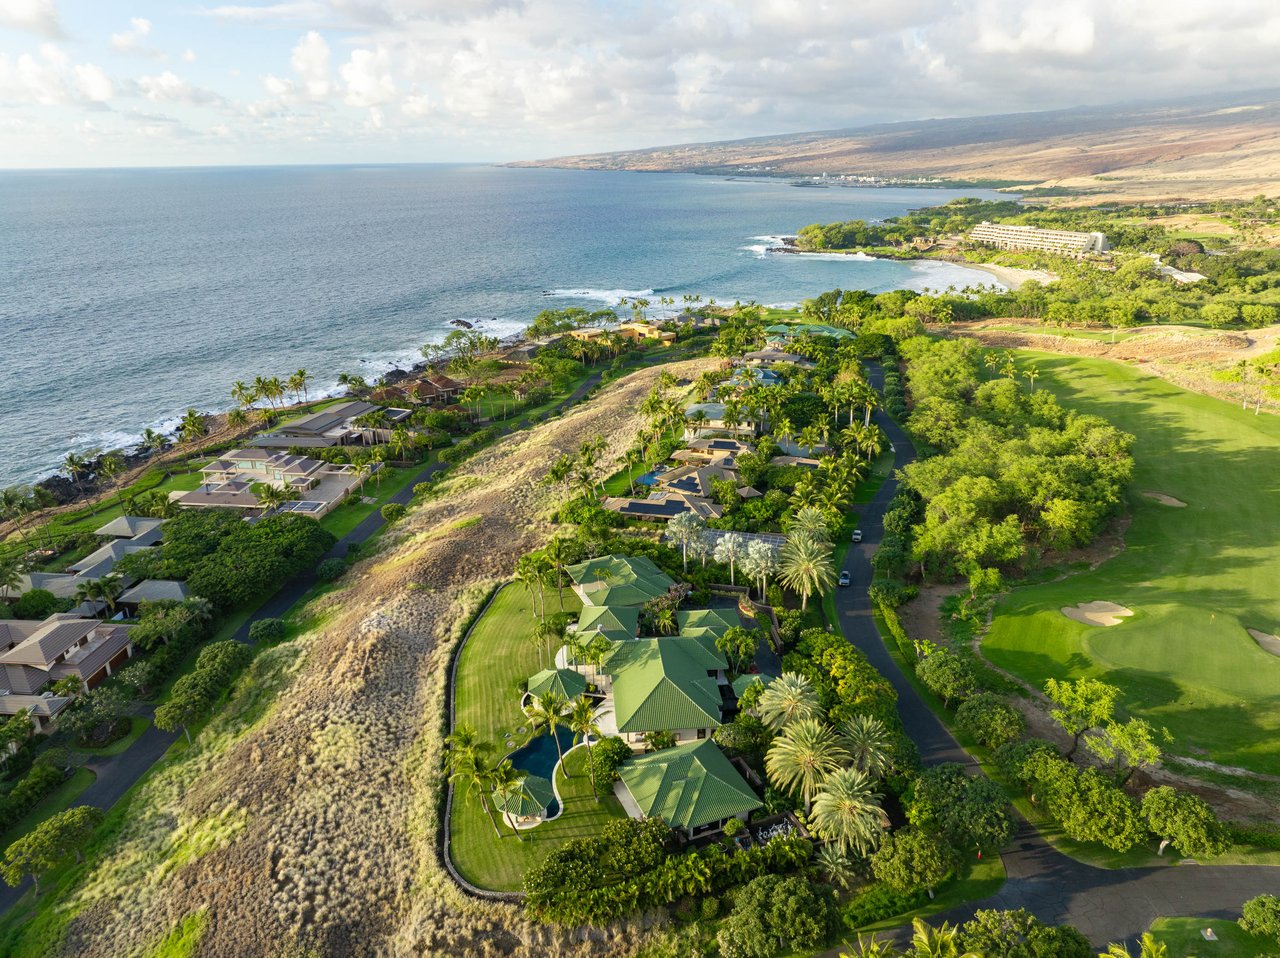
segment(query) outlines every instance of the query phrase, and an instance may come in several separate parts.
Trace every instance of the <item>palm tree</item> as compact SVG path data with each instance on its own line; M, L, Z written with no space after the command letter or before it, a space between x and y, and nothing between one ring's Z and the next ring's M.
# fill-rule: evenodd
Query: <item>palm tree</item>
M552 563L555 574L560 610L564 610L563 589L563 579L562 575L564 562L568 555L568 540L560 536L556 536L549 540L544 550L547 557Z
M101 592L98 580L86 580L77 585L73 597L76 604L88 604L94 615L100 617L100 611L98 605L101 596ZM104 606L102 611L106 611Z
M892 737L883 723L878 718L868 715L855 715L841 724L839 728L850 754L854 767L875 778L882 778L892 767L891 755Z
M791 519L788 526L788 535L808 538L815 542L830 543L830 531L827 517L822 510L812 506L807 506L800 509Z
M125 589L125 584L121 574L112 572L101 577L97 582L97 596L105 605L109 613L114 614L117 601Z
M804 800L806 815L810 810L814 797L829 776L847 762L849 755L832 729L817 718L802 718L787 726L784 732L775 739L766 756L766 769L771 780L780 788L789 792L799 790Z
M847 890L856 879L856 869L847 854L835 845L830 843L822 845L815 855L814 863L818 870L832 886Z
M114 480L122 471L124 467L123 455L115 449L103 455L100 459L98 465L98 472L106 481L109 486L114 485ZM120 500L121 512L125 513L123 491L121 490Z
M517 562L515 572L517 578L524 587L530 598L534 614L538 614L539 600L543 593L544 578L536 557L532 554L524 554ZM546 618L545 602L543 601L541 615L544 622Z
M852 850L864 856L877 847L889 822L881 806L881 795L875 791L873 779L856 767L838 769L827 777L813 804L812 822L816 831L825 839L834 843L847 853Z
M265 381L265 386L264 393L272 402L274 407L277 401L282 401L285 394L285 388L279 377L273 376Z
M747 541L744 536L736 533L728 533L718 539L714 549L714 556L717 561L730 564L731 584L736 584L735 575L736 564L747 552Z
M596 772L593 759L591 738L600 736L601 732L597 723L597 709L594 703L582 695L573 701L567 717L567 725L576 734L581 735L588 752L588 763L593 793L596 802L600 802L596 784Z
M166 435L148 427L143 430L140 446L144 451L154 454L162 453L170 444L170 439Z
M566 778L570 777L564 765L562 749L556 732L558 727L565 719L568 712L568 702L564 695L554 690L549 690L534 698L524 706L524 712L531 722L535 731L545 727L548 733L554 740L559 758L559 765Z
M771 681L761 693L757 706L762 721L776 731L795 721L820 716L820 706L817 693L806 676L793 672L784 672L782 676Z
M807 611L807 600L811 594L824 594L835 585L836 575L830 556L830 547L807 538L790 538L782 548L779 577L783 584L802 596L802 612Z
M33 509L34 501L28 487L15 487L0 489L0 517L12 524L25 543L26 535L22 527L22 521Z
M838 958L904 958L903 953L899 952L891 941L878 939L874 935L865 939L860 935L858 939L856 956L853 952L840 951Z
M207 427L205 417L193 408L189 408L184 415L179 426L179 437L185 443L194 443L207 434Z
M63 468L67 471L69 478L74 482L82 497L84 493L82 482L83 477L87 470L87 460L85 456L71 452L66 454L63 461Z
M248 415L243 408L233 408L227 412L227 425L235 430L243 427L248 424Z
M913 918L912 950L909 954L914 958L984 958L979 954L972 952L960 953L958 939L958 928L950 925L944 921L941 926L935 929L919 918Z
M242 381L235 381L231 388L230 394L232 398L241 409L250 407L260 397L256 389Z
M515 768L509 759L503 759L490 772L488 776L488 784L499 799L507 799L517 792L523 783L524 777ZM523 841L518 828L508 811L505 816L508 824L518 841Z
M300 368L289 377L286 384L287 388L294 393L296 400L300 395L303 401L309 400L308 389L308 384L313 378L305 368Z
M1144 932L1139 941L1139 949L1138 958L1168 958L1168 949L1166 945L1156 940L1150 932ZM1109 943L1107 951L1102 954L1101 958L1132 958L1131 953L1123 943Z
M21 568L17 561L12 559L2 559L0 563L0 599L12 598L21 584L22 575Z
M749 542L746 556L742 561L744 573L756 581L760 589L760 600L765 601L768 578L777 570L777 558L774 548L766 542L757 539Z
M702 537L706 526L705 519L692 512L683 512L674 517L668 522L665 537L681 546L683 569L687 574L688 562L688 552L690 544Z
M654 612L653 619L655 629L659 635L674 635L677 629L677 618L675 609L669 605L664 605Z
M278 509L286 502L292 498L291 492L280 486L268 483L257 483L252 487L252 491L256 497L264 515L268 514Z
M494 749L493 743L481 740L475 728L467 723L459 723L452 734L445 738L446 749L445 764L451 780L455 785L465 782L470 793L478 798L496 832L501 833L488 801L489 779L492 769L487 762Z

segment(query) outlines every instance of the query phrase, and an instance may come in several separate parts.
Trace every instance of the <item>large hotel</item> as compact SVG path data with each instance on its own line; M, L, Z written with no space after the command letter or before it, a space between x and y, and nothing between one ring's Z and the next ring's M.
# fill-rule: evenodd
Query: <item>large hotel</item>
M1101 253L1109 249L1106 236L1099 232L1081 232L1043 229L1029 226L1009 225L984 222L970 230L969 239L973 242L1013 250L1040 250L1062 254L1080 256L1091 253Z

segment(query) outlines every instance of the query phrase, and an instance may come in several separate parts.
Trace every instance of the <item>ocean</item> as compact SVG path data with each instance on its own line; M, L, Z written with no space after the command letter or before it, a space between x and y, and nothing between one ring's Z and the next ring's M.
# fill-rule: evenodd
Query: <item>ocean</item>
M923 289L993 282L987 275L949 264L767 254L765 248L809 222L885 217L961 195L937 189L795 188L781 181L684 175L427 165L15 172L0 174L0 486L31 481L55 471L66 452L129 447L144 427L171 429L185 408L227 409L231 383L306 368L314 375L313 395L332 391L340 371L371 377L417 360L420 344L442 339L456 318L503 337L518 332L544 307L616 305L619 296L675 297L692 292L722 302L796 303L828 288Z

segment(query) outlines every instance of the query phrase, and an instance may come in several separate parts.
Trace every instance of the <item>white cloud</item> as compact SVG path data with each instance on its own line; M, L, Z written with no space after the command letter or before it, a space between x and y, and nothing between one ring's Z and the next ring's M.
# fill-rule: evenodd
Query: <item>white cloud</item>
M47 43L40 46L39 55L22 54L14 58L0 52L0 102L8 101L25 105L56 106L78 103L100 109L113 95L113 85L103 70L94 64L73 65L64 50L53 44Z
M165 71L159 75L138 77L136 84L141 95L154 102L171 102L195 105L211 105L223 102L223 98L217 93L194 86L170 71Z
M197 57L196 53L192 49L187 48L182 55L182 59L188 63L196 62Z
M344 102L351 106L364 107L390 102L396 98L396 85L391 72L391 56L386 48L380 45L375 50L361 49L352 50L350 61L341 67L340 73L347 90Z
M0 25L19 30L30 31L52 39L62 38L63 32L60 18L54 0L3 0L0 4Z
M130 19L130 26L128 30L112 34L110 40L111 48L119 53L167 60L167 55L162 51L147 44L152 28L152 22L145 18L136 17Z
M290 62L307 95L314 99L323 99L328 97L333 89L330 61L330 48L322 36L316 31L309 31L294 47Z
M75 65L74 70L79 91L86 100L96 103L107 103L114 94L113 84L101 68L93 64Z

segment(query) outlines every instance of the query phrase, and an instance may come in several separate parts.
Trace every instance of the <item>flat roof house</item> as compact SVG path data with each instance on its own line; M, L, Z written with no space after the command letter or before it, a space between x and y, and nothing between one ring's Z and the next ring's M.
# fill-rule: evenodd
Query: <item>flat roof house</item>
M685 439L696 439L707 433L723 432L738 436L752 437L757 433L758 422L748 417L745 410L740 410L738 421L732 425L725 421L729 410L726 404L716 402L692 403L685 410L686 427Z
M619 766L615 794L631 816L660 818L673 828L682 830L691 838L699 832L718 830L731 818L745 820L752 811L763 807L763 803L714 742L705 739L631 758Z
M646 521L667 522L678 515L688 512L706 519L717 518L723 514L723 507L714 501L700 496L673 491L657 491L642 499L618 497L609 497L601 502L601 508L627 517Z
M620 335L632 341L638 341L642 339L648 339L668 343L674 342L677 337L675 332L661 329L647 322L633 321L627 321L618 325L616 332Z
M384 441L389 430L368 429L354 424L355 418L383 409L391 423L403 422L411 415L411 410L381 407L365 401L353 400L334 405L283 424L278 428L255 438L250 444L256 447L281 449L296 448L318 448Z
M319 518L331 511L360 484L360 470L349 464L330 464L307 457L257 448L234 450L202 468L204 482L194 490L172 494L172 498L182 507L195 508L222 507L258 512L262 506L252 488L258 482L282 487L295 497L284 505L280 511L298 512Z
M770 347L766 349L744 353L743 359L751 365L771 365L777 363L784 363L796 366L803 369L816 369L816 364L802 357L789 353L777 348Z

